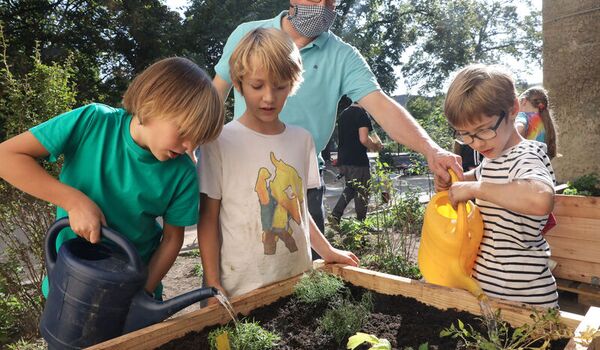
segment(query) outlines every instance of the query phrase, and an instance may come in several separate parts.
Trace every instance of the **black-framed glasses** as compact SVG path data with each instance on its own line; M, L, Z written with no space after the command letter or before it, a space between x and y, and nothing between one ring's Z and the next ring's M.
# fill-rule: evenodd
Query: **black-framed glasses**
M498 129L501 123L506 116L506 112L502 111L495 125L489 128L479 130L473 134L466 132L462 133L454 130L454 137L464 143L468 145L474 142L475 137L480 140L489 140L494 138L497 134L496 130Z

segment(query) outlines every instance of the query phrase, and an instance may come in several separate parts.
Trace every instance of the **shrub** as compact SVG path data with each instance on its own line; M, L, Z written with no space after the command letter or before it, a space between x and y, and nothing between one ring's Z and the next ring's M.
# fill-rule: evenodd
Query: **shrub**
M257 323L245 320L233 326L225 326L217 328L209 333L208 338L211 349L217 349L217 338L226 332L229 339L229 344L232 350L262 350L271 349L275 347L280 339L278 335L268 331L263 328Z
M337 276L318 270L312 270L312 271L304 275L296 285L294 288L294 296L302 302L308 304L318 304L332 300L344 287L344 282Z
M563 194L568 195L596 196L600 196L600 179L598 175L593 173L591 173L582 176L572 182L568 182L568 188L564 190Z
M39 319L42 309L42 295L39 287L45 272L42 243L46 230L54 220L54 206L36 199L16 189L0 179L0 241L5 247L1 258L0 271L0 298L10 300L10 303L0 303L0 312L3 316L1 327L11 330L10 337L19 335L25 339L37 336ZM69 61L62 65L44 65L41 61L38 50L33 59L33 70L21 77L16 77L11 73L5 56L6 46L1 26L0 29L0 85L2 89L0 96L0 140L20 133L54 116L71 109L75 102L75 90L71 81L72 71ZM45 165L46 169L54 175L58 174L59 164Z

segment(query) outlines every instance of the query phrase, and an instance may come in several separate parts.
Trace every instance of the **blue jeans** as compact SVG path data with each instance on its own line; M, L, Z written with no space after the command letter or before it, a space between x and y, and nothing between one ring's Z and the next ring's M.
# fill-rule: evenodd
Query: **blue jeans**
M325 211L323 203L323 198L326 188L322 180L322 186L318 188L307 189L307 199L308 209L311 216L315 222L320 231L324 234L324 227ZM313 261L314 260L322 258L318 253L311 248Z

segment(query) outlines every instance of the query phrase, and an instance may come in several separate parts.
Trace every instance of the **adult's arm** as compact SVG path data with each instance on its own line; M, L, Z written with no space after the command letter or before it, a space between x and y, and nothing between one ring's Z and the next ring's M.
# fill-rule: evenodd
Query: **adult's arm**
M370 93L358 101L386 132L394 140L422 154L426 157L429 167L433 173L445 181L449 181L450 177L447 170L452 168L461 180L463 175L460 156L451 153L443 149L432 140L426 132L416 121L409 112L396 102L379 90Z

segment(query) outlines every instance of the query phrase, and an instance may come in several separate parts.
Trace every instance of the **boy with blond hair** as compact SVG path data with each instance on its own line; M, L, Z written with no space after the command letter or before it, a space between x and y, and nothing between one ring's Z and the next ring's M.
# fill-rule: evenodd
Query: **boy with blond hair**
M289 95L295 92L302 80L302 65L298 49L286 34L278 30L260 28L249 32L240 42L229 59L232 83L246 101L246 110L240 118L227 124L217 140L201 147L198 166L201 186L201 219L198 223L198 238L206 285L215 287L232 297L303 272L311 268L311 245L328 262L337 262L358 266L358 259L352 253L333 248L319 230L308 213L306 194L307 189L321 186L312 137L306 130L280 122L279 114Z
M23 191L57 206L57 218L68 216L71 229L65 229L58 236L56 250L65 241L78 235L93 243L99 242L101 225L109 226L129 239L137 249L143 261L148 264L148 277L145 287L146 291L153 292L159 300L162 296L161 280L173 264L183 242L184 227L196 223L198 214L198 185L193 162L185 153L190 152L197 146L216 138L222 128L224 116L222 103L207 74L195 64L187 59L174 57L156 62L134 79L124 94L123 108L113 108L96 102L62 114L0 144L0 177ZM59 179L55 179L37 163L37 159L46 158L54 162L61 154L65 157ZM48 287L47 278L42 289L47 296ZM158 216L163 218L163 228L156 221Z
M544 143L523 139L515 127L515 119L520 108L512 76L499 67L482 65L471 65L459 71L450 86L445 101L444 112L458 139L486 157L478 167L464 174L465 181L450 184L436 176L436 190L449 189L449 198L453 205L474 198L481 211L484 224L484 234L474 269L474 277L487 295L494 297L547 307L557 306L558 294L555 280L549 268L550 247L541 234L554 204L554 174Z

